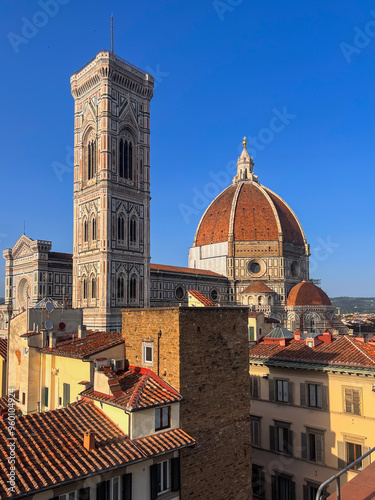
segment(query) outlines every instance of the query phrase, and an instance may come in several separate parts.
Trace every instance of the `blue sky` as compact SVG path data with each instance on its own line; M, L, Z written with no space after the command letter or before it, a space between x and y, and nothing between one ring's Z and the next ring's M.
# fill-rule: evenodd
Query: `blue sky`
M72 252L72 195L73 99L70 93L70 76L101 50L110 48L110 14L115 13L114 49L119 56L154 74L156 81L151 113L151 178L152 186L151 253L153 262L187 266L188 247L192 244L196 227L205 207L230 181L244 134L253 142L255 169L261 182L284 198L298 215L311 247L311 277L322 279L322 286L330 296L374 296L375 268L373 261L375 242L374 219L375 91L375 5L368 1L318 1L306 3L295 0L258 2L247 0L202 1L158 0L139 1L51 0L2 0L0 10L2 69L1 155L0 248L12 247L22 233L26 219L26 234L32 238L52 240L54 251ZM275 113L283 113L285 124L282 130L269 131ZM0 297L4 289L4 266L0 268Z

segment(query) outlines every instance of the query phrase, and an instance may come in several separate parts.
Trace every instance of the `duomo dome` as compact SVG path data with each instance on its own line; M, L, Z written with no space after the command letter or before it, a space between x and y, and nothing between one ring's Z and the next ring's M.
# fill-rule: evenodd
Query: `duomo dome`
M227 276L231 286L232 301L244 304L247 300L241 293L254 281L263 282L275 292L274 305L277 311L280 306L280 315L285 309L286 301L289 291L304 279L309 280L309 248L302 226L293 211L281 197L260 183L254 172L254 163L247 150L247 143L244 139L242 152L237 162L237 175L233 178L233 183L214 199L203 215L197 228L192 248L189 253L189 267L214 271Z

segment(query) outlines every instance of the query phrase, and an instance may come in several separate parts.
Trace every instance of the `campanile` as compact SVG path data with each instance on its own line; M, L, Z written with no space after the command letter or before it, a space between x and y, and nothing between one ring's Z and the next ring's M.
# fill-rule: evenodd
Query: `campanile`
M152 76L120 58L110 51L101 51L88 63L71 77L71 90L75 101L74 136L74 210L73 261L73 307L82 307L84 311L84 322L88 327L103 330L121 330L121 307L149 307L150 247L150 104L153 94L154 81Z

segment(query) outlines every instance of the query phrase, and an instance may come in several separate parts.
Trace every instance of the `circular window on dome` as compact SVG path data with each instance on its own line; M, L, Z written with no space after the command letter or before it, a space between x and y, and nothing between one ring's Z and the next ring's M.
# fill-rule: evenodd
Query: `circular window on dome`
M212 289L210 293L211 299L214 301L216 301L218 297L218 293L216 289Z
M183 286L177 286L175 290L175 296L177 300L181 300L184 299L185 295L185 290Z
M263 275L266 271L266 264L263 260L259 259L252 259L252 260L248 262L248 272L251 276L255 277L259 277Z
M291 265L291 273L294 278L298 278L300 274L300 266L298 262L297 261L293 261Z

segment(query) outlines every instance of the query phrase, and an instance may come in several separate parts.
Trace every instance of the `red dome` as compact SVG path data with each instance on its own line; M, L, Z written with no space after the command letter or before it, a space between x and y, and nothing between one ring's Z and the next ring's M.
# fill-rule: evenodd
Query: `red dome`
M233 235L233 241L278 241L282 236L284 241L302 245L306 243L305 236L297 218L289 206L277 195L257 182L251 181L244 181L230 186L223 191L209 206L201 220L197 230L194 242L194 247L229 241Z
M287 306L311 306L318 305L333 306L328 296L323 290L312 283L305 280L295 286L290 290L287 301Z

